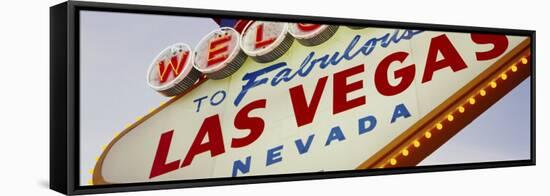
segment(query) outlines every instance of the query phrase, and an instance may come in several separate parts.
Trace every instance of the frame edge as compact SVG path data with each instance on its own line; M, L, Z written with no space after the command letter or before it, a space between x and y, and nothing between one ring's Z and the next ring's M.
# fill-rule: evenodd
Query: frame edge
M67 35L67 13L68 3L64 2L50 7L50 95L50 128L49 139L50 145L49 156L49 188L53 190L64 194L68 194L68 172L67 168L68 164L68 147L67 142L68 142L66 122L67 118L67 87L67 44L68 40Z

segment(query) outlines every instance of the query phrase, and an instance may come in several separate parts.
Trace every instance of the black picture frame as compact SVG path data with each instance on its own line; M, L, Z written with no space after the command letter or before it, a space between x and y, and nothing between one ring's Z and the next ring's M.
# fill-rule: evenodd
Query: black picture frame
M135 5L89 2L69 1L50 7L50 188L64 194L84 194L116 192L166 189L223 185L319 179L326 178L354 177L395 174L489 168L535 165L536 152L535 135L535 75L536 61L535 38L536 32L531 30L491 28L415 23L382 21L357 19L322 17L230 11ZM526 160L458 164L377 170L362 170L310 173L304 174L288 174L231 178L204 179L160 182L119 184L113 185L83 186L79 185L79 147L79 36L79 12L83 10L168 15L179 16L220 17L269 20L292 22L304 22L394 28L408 28L426 30L456 32L499 33L511 35L529 36L531 40L531 128L531 158Z

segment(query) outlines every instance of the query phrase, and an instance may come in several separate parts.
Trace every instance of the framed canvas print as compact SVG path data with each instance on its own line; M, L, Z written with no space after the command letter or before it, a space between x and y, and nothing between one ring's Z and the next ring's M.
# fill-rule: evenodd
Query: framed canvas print
M64 194L82 194L313 179L531 165L535 163L535 31L504 29L258 13L70 1L50 7L51 69L50 188Z

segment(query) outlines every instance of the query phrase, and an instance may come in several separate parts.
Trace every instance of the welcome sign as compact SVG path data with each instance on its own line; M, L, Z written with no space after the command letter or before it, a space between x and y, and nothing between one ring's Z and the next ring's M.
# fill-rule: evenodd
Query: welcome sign
M368 28L356 29L340 26L330 38L314 47L295 42L287 43L290 47L273 60L264 62L251 58L246 59L240 68L230 75L218 80L205 78L134 124L113 140L96 165L93 184L138 182L295 173L409 166L423 159L428 153L415 151L433 151L438 144L429 140L443 140L457 132L446 127L463 126L472 113L485 109L480 103L499 95L499 90L516 85L528 76L529 39L525 37L488 34L439 32L404 29ZM213 53L224 58L245 49L237 46L239 36L236 30L225 28L232 33L224 37L209 40L210 47L199 47L197 51L184 51L186 56L174 61L175 56L153 62L151 74L171 74L178 77L178 69L193 69L193 62L199 62ZM309 24L254 21L257 27L244 32L241 43L250 35L253 44L263 44L278 49L275 41L294 39L287 29L291 26L313 26ZM418 133L422 135L400 149L399 153L386 160L374 160L381 151L395 146L387 146L400 137L408 137ZM426 128L414 127L441 111L439 107L448 107L447 100L458 98L462 103L430 122ZM280 35L264 36L262 30L268 26L282 28ZM491 79L472 92L462 91L464 87L486 79ZM194 60L187 59L192 52L197 53ZM169 63L172 68L161 68ZM486 74L490 78L478 78Z
M202 185L276 181L294 179L415 172L423 169L444 170L534 164L532 99L534 76L534 36L530 31L492 29L368 21L348 23L342 19L305 18L300 21L282 16L264 17L260 14L226 12L217 16L215 11L182 9L175 15L173 9L163 13L162 8L96 3L70 2L59 6L58 10L75 9L67 17L75 19L75 36L68 40L78 48L75 52L77 79L75 85L79 93L73 101L79 104L75 117L53 122L52 137L70 120L78 126L74 136L76 157L68 159L75 165L67 171L76 184L71 193L89 193L157 188ZM53 141L56 154L67 147ZM73 111L54 106L55 112ZM58 170L64 161L56 161L54 170ZM59 178L51 183L60 190ZM126 125L121 132L108 131ZM68 86L61 81L51 85ZM502 121L508 121L507 126L500 126ZM61 43L59 47L73 46Z

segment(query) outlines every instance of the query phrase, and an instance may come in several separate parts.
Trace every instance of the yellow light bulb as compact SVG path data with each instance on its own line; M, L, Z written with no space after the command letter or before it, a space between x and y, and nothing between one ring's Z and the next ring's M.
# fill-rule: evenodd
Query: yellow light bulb
M482 91L481 89L479 93L481 96L485 96L486 95L486 91L482 89Z
M463 106L459 106L461 107L458 107L458 111L461 113L464 113L465 112L465 108Z
M403 149L402 152L403 157L404 156L408 156L409 155L409 151L407 149Z
M424 132L426 133L424 134L427 139L431 138L432 135L431 132L427 131L428 132Z
M397 164L397 160L395 158L391 158L393 159L390 159L390 164L392 165L396 165Z
M492 88L496 88L497 87L497 83L493 81L494 82L490 82L491 89Z
M436 126L436 127L438 130L442 130L443 126L441 123L437 123Z
M416 139L413 143L414 147L418 148L419 146L420 148L420 142L417 140Z
M522 64L527 64L528 61L527 58L524 57L522 58L521 59Z
M507 78L507 74L504 73L503 72L500 76L502 80L506 80Z
M471 98L469 98L469 103L472 105L474 105L476 101L473 97Z
M517 70L517 66L515 64L511 66L511 68L512 72L516 72Z
M447 120L451 122L454 120L454 116L451 114L450 113L447 117Z

